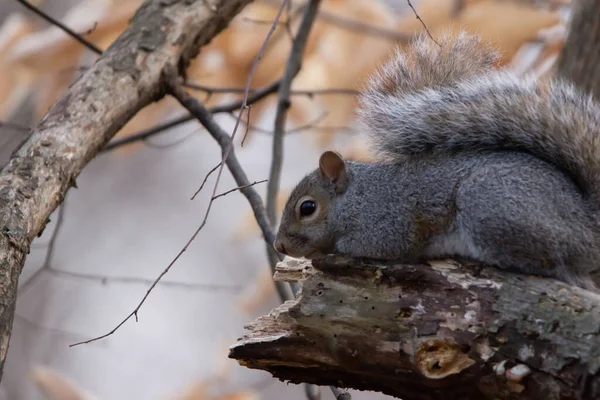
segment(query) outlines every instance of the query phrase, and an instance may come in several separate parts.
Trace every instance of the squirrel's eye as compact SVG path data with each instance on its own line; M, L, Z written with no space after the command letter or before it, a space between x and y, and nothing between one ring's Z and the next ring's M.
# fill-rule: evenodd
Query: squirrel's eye
M317 207L315 201L311 200L306 200L301 203L299 210L300 216L301 217L306 217L311 215L315 212Z

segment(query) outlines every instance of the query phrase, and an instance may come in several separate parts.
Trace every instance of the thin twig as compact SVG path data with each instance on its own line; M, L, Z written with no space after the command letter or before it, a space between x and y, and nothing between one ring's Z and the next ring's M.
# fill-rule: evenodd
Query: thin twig
M251 106L248 106L247 109L246 121L244 121L246 127L242 141L241 145L243 146L244 142L244 141L247 137L249 132L251 121L250 123Z
M253 188L248 186L250 182L239 162L235 153L232 148L224 164L228 167L235 180L237 185L242 188L240 191L247 199L251 205L258 223L262 231L264 238L267 243L273 243L274 237L273 231L268 221L261 197ZM171 88L172 94L181 104L194 114L207 131L218 143L223 151L233 143L233 137L223 130L214 120L212 113L193 97L186 92L181 85L175 83ZM217 194L214 189L211 199Z
M164 144L159 144L151 143L151 141L146 138L143 142L145 145L151 148L158 149L163 149L172 148L184 143L185 142L195 135L195 134L200 130L196 129L190 132L189 132L183 137L174 141L175 142Z
M350 126L318 126L317 124L321 121L328 115L328 111L324 111L323 113L312 120L304 124L294 128L288 130L284 133L287 135L303 132L309 130L313 130L321 132L327 132L345 130L351 130ZM251 124L244 120L243 124L249 129L256 132L264 134L273 135L274 131L270 130ZM233 118L238 118L234 113L227 114Z
M110 142L106 145L102 152L107 152L128 144L139 141L163 132L169 129L193 120L196 118L191 114L189 114L165 123L158 125ZM255 91L252 95L248 96L244 103L244 99L235 101L231 103L212 107L208 110L213 114L226 113L230 113L255 103L278 91L280 83L278 80Z
M195 115L208 132L219 144L224 153L228 147L231 149L225 162L237 185L241 187L240 191L247 199L251 206L258 224L261 229L265 241L267 245L272 245L275 236L268 218L261 198L254 188L248 186L250 183L233 150L233 136L229 136L214 120L212 113L193 97L187 93L181 85L176 83L171 86L171 91L174 97L185 107ZM283 301L287 296L283 287L280 282L276 286ZM211 198L217 194L214 188ZM207 216L210 209L212 200L207 209Z
M108 152L122 146L147 139L147 138L164 132L174 127L191 121L195 119L194 115L189 114L124 137L113 140L104 147L103 152ZM302 95L310 98L317 95L359 95L360 91L352 89L335 88L329 89L303 90L292 91L290 95ZM250 89L251 94L248 98L246 104L249 106L277 92L280 84L280 79L270 84L258 89ZM190 83L185 83L186 87L211 93L242 93L245 88L222 88L206 86ZM238 100L231 103L217 106L210 108L209 111L214 114L223 113L229 113L239 110L242 106L242 100Z
M274 128L272 152L272 159L267 190L267 198L266 202L267 214L273 226L276 220L276 201L280 183L280 179L283 157L283 136L285 132L285 125L287 117L287 112L290 106L290 95L291 85L293 80L300 70L303 56L310 32L319 10L320 0L310 0L304 11L303 17L292 46L279 89Z
M211 198L202 222L184 246L150 286L141 300L133 311L108 333L94 338L69 345L71 347L97 341L112 335L129 320L133 317L138 321L138 313L150 294L164 275L166 275L195 239L206 224L216 193L224 165L227 164L238 185L242 186L250 184L247 177L233 152L233 142L241 117L241 112L231 137L214 122L211 112L195 99L188 94L178 81L178 77L174 69L165 72L170 94L172 95L198 119L207 130L217 141L222 148L223 154ZM239 190L245 195L252 207L259 226L264 227L263 235L268 242L273 243L274 235L270 228L260 197L253 187L246 187ZM276 28L277 23L288 0L283 0L281 7L258 53L250 70L241 106L242 111L247 105L249 94L249 90L254 72L261 58L267 43ZM284 292L280 291L280 296L285 296Z
M240 191L243 189L262 183L267 182L267 180L266 179L259 181L255 181L251 183L237 187L221 193L212 197L213 201L219 198L236 191Z
M325 89L303 90L290 90L290 96L306 96L310 98L320 95L347 95L356 96L360 94L360 91L354 89L342 88L327 88ZM231 94L237 94L245 92L243 87L217 87L204 85L188 81L182 84L190 89L206 92L210 94L218 93ZM249 89L252 94L257 91L257 89Z
M208 172L203 180L203 181L198 189L191 198L191 200L194 200L195 198L201 191L205 185L209 177L220 167L221 163L220 162Z
M318 15L317 19L323 22L331 24L343 29L350 31L361 33L365 35L371 36L402 43L407 43L415 36L411 33L407 32L402 32L362 22L358 20L339 15L326 10L321 10ZM272 7L278 7L278 0L263 1L263 3Z
M430 39L440 47L442 47L440 43L435 40L429 30L425 23L418 14L414 7L413 6L410 0L406 0L409 6L412 10L417 20L419 20L424 28Z
M76 40L98 55L102 54L102 50L62 23L44 12L37 7L26 0L15 0L51 24L59 28Z

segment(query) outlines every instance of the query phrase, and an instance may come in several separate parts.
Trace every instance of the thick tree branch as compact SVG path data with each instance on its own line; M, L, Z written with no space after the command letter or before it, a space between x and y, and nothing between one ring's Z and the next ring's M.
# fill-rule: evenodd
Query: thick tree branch
M81 170L122 126L142 108L166 94L162 71L168 66L183 70L201 47L227 26L229 22L250 0L194 0L177 1L146 0L131 20L129 27L51 108L29 138L13 155L10 161L0 174L0 260L0 375L5 360L13 320L18 278L31 242L44 227L50 214L59 204Z
M246 327L250 331L231 348L230 357L251 368L266 370L282 380L378 391L407 400L558 399L598 399L600 391L600 295L553 280L508 273L491 268L476 269L451 262L436 262L431 265L388 265L331 258L311 262L287 258L277 266L276 280L300 282L301 290L296 300L289 301Z

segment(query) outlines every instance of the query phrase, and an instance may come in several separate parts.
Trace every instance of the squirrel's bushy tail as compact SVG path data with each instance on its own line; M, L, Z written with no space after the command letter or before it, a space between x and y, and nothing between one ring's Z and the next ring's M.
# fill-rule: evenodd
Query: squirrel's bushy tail
M372 78L370 87L360 98L359 121L372 138L378 152L395 159L418 154L461 151L512 150L528 152L555 165L569 175L585 194L595 199L595 204L600 204L600 106L569 83L558 79L547 84L541 83L530 77L518 77L506 69L500 70L492 67L497 57L496 52L475 37L462 33L456 38L445 37L439 48L429 37L422 36L403 53L399 52Z

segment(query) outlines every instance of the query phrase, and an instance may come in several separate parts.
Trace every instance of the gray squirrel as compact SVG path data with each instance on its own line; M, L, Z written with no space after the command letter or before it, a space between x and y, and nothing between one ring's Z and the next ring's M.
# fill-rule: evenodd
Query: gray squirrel
M456 36L445 36L440 47L425 35L417 39L404 52L398 51L371 79L369 86L360 98L359 123L368 134L380 159L372 164L344 160L338 153L327 151L321 155L318 168L300 181L293 191L284 209L274 246L279 252L292 256L313 259L332 253L354 258L416 262L455 256L474 260L490 266L521 273L550 277L591 290L597 290L589 275L600 265L600 106L569 83L559 79L544 84L531 77L519 77L505 68L494 68L498 53L478 37L463 32Z

